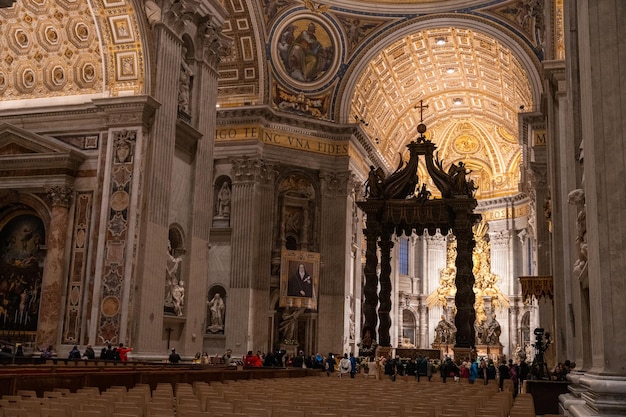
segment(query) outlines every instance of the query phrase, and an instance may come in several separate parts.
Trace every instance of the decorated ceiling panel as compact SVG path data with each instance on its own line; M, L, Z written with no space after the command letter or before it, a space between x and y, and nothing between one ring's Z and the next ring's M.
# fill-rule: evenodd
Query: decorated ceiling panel
M0 9L0 50L4 52L0 64L0 90L3 100L95 93L102 90L102 59L97 39L97 32L87 2L79 1L60 1L55 3L48 0L24 0L15 4L12 8Z
M138 21L130 0L91 0L19 0L10 8L0 8L0 50L4 52L0 58L0 92L3 101L66 96L93 95L114 96L120 94L138 94L143 92L145 64Z
M437 144L445 166L462 159L473 171L472 175L479 186L478 198L495 197L517 191L517 177L519 168L512 162L519 159L519 147L517 143L517 115L521 106L532 108L533 100L529 79L521 63L506 46L489 36L476 30L453 28L435 28L417 32L404 37L383 50L368 63L356 85L352 105L352 118L363 123L363 128L375 141L383 156L395 167L400 154L406 155L406 144L417 136L416 129L422 117L429 130L428 135ZM420 101L429 107L420 108Z

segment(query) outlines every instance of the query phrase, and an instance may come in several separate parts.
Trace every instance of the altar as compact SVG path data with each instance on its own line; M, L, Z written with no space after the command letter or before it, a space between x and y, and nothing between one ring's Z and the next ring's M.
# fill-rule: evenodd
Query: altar
M454 344L442 343L431 343L432 349L433 350L440 352L440 358L443 358L447 356L454 358Z
M503 345L499 344L490 345L480 344L476 346L476 355L479 357L486 357L493 360L497 364L503 353Z

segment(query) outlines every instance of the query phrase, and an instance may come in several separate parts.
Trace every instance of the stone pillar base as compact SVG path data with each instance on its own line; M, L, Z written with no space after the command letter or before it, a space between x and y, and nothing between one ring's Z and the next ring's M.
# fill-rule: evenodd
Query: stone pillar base
M570 388L570 394L559 396L559 404L565 415L578 417L595 415L610 416L619 416L626 415L626 376L604 376L588 373L581 376L578 380L578 384Z
M379 357L383 357L387 358L392 353L393 349L392 347L384 347L378 346L376 350L376 356Z
M476 357L476 351L470 348L460 347L454 347L453 349L454 359L462 361L466 359L464 358L468 358L472 361L475 361Z

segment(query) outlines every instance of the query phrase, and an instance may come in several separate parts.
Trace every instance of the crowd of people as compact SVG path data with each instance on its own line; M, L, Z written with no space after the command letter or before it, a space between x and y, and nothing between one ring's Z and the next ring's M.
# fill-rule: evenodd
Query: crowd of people
M216 364L229 366L238 365L249 367L307 368L325 371L328 376L337 374L338 378L348 374L353 379L361 367L367 368L369 363L374 362L376 367L394 382L398 375L415 377L418 383L424 377L430 382L434 374L439 374L442 382L446 383L449 378L457 382L465 379L471 384L481 382L486 385L491 381L498 384L499 390L503 390L505 381L510 380L513 385L513 396L517 395L524 380L532 378L532 368L522 359L517 361L501 359L497 367L492 359L484 358L458 360L454 361L447 355L443 360L433 359L420 355L413 359L408 358L404 359L389 357L355 357L353 353L345 353L339 359L331 352L324 356L319 353L306 356L302 350L291 356L281 349L266 353L249 351L239 359L233 356L231 349L227 349L223 355L211 357L205 352L203 354L197 353L193 362L205 364ZM109 343L100 351L99 360L129 361L128 354L133 350L122 343L115 347ZM573 362L567 360L558 364L550 371L549 380L565 381L568 375L577 365ZM82 353L76 344L69 353L68 359L96 359L96 353L91 345L87 345ZM47 359L57 357L51 345L40 351L40 357ZM172 348L167 361L174 364L181 363L182 357ZM15 356L24 356L20 346Z

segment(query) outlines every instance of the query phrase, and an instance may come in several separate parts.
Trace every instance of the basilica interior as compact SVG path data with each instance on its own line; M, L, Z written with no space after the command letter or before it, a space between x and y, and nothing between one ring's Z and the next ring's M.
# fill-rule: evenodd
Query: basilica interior
M620 64L626 61L626 5L618 1L563 0L0 0L0 340L35 354L49 346L65 357L73 345L131 345L133 360L162 360L172 346L187 360L199 353L244 355L247 351L358 354L374 340L393 355L432 350L453 357L470 353L493 358L534 358L542 341L548 366L571 359L570 392L559 400L567 415L626 415L626 330L619 324L626 315L624 272L626 268L626 209L623 71Z

